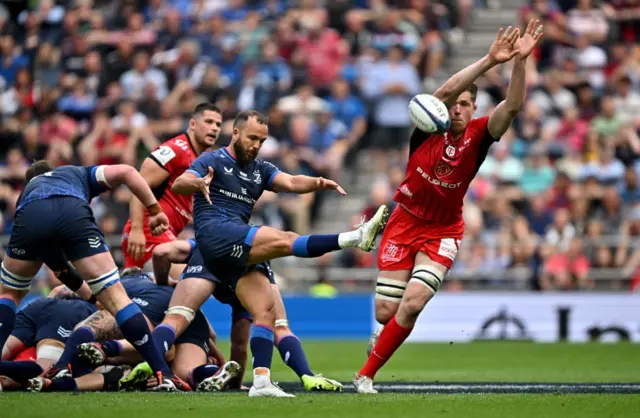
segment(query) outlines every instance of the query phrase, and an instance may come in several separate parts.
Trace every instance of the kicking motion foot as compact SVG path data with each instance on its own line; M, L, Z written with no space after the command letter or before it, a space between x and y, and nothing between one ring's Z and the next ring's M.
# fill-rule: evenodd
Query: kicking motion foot
M373 388L373 380L367 376L359 376L357 374L353 382L353 384L357 393L366 394L375 394L379 392Z
M216 374L201 381L197 387L197 391L202 392L215 392L224 391L228 386L230 382L240 374L241 368L237 362L233 361L229 361L223 365L223 366Z
M302 381L304 386L307 391L324 391L343 392L343 385L339 382L335 380L329 379L319 374L314 376L306 375L302 376Z
M368 252L375 248L376 239L378 235L384 227L387 221L388 209L385 205L381 205L375 214L369 221L361 223L359 230L361 233L361 238L357 247Z

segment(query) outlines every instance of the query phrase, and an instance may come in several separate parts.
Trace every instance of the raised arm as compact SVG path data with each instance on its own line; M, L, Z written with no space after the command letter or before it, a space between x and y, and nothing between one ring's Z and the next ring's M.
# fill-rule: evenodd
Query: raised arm
M521 109L524 103L526 91L526 61L529 56L542 37L542 27L537 20L532 19L528 24L523 36L517 40L516 47L518 54L515 59L509 86L506 98L499 104L491 115L488 121L487 130L492 137L498 139L507 131L515 117Z
M505 32L501 27L487 55L478 61L455 74L437 90L432 94L443 102L448 107L453 106L458 96L464 91L478 78L487 71L498 64L508 61L518 54L518 50L514 46L520 33L518 28L513 29L510 25Z

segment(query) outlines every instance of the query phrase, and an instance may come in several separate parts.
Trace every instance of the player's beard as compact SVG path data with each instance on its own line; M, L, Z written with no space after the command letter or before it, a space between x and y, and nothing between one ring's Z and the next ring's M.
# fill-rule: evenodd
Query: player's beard
M246 164L252 162L255 158L255 156L250 158L248 150L245 150L242 146L239 140L233 144L233 145L237 160L242 164Z

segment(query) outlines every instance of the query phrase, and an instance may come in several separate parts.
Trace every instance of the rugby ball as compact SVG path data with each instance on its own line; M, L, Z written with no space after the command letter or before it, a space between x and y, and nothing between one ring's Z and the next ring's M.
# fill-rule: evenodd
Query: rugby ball
M418 94L410 100L408 108L411 122L420 130L426 133L442 133L446 131L450 128L451 122L449 112L445 104L433 95L425 94Z

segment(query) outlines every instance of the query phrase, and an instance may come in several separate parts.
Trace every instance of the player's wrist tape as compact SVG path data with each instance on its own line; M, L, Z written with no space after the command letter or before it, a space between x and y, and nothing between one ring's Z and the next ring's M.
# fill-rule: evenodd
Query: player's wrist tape
M149 211L150 215L154 216L162 212L162 210L159 204L156 202L146 207L147 210Z

